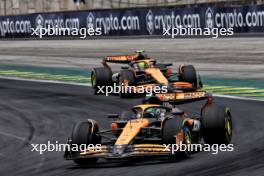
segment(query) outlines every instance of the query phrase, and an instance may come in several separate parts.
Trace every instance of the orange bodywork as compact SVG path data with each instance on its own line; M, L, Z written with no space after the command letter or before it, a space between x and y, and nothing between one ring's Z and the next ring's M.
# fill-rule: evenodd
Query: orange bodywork
M205 97L206 93L207 92L202 91L198 91L196 92L182 92L170 93L160 94L156 94L157 97L162 101L168 101L179 100L192 99L201 98Z
M160 105L152 104L141 104L143 105L138 105L133 107L133 109L136 108L140 108L142 113L148 108L153 107L160 107Z
M137 61L138 59L137 55L122 55L118 56L108 56L104 58L103 62L124 63L128 63L132 61ZM147 58L148 59L140 60L141 63L143 61L144 62L149 66L153 65L154 62L157 62L153 59Z
M166 147L165 145L157 144L137 144L133 145L134 148L133 155L137 155L138 154L140 155L145 154L143 155L152 154L171 154L171 150L167 148ZM93 148L88 149L80 153L81 158L82 157L89 156L94 156L98 157L102 156L106 156L108 151L107 152L107 147L106 145L102 145L101 148L101 150L96 150L96 148L93 149Z
M193 85L191 83L183 82L176 82L174 83L173 84L174 87L189 88L193 88Z
M161 84L168 85L168 81L166 77L164 75L160 70L161 69L155 68L147 68L145 71L145 72L153 77L157 82Z
M115 145L120 145L129 144L140 131L141 128L143 127L147 127L149 123L150 122L146 119L142 119L144 118L140 119L136 119L128 121L122 132L116 142Z
M143 59L145 60L141 60L134 62L136 63L143 62L149 67L153 67L153 66L156 61L153 59Z
M135 60L136 58L133 56L128 55L126 56L127 55L124 55L120 56L109 56L104 59L104 61L109 62L130 62Z
M141 110L141 117L143 117L143 115L146 109L147 109L151 107L160 107L160 105L152 104L141 104L143 105L138 105L133 107L133 109L135 109L140 108Z

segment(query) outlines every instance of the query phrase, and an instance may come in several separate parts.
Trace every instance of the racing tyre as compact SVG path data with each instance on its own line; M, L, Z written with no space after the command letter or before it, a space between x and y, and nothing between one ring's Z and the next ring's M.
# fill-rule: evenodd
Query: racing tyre
M213 144L228 144L231 142L232 136L232 122L231 113L229 109L229 108L221 106L216 106L210 105L205 108L202 112L202 135L205 142L212 145Z
M196 90L197 86L197 74L195 69L193 65L185 65L181 67L180 70L180 81L191 83Z
M130 70L121 70L119 80L119 84L120 86L126 82L124 81L128 81L128 85L131 86L133 86L135 81L133 72ZM119 96L122 98L129 98L133 96L133 93L132 92L130 93L120 91Z
M98 86L111 86L113 85L112 78L112 72L110 68L105 67L102 67L98 68L94 68L91 73L91 83L94 90L94 94L99 94L102 92L99 93L99 89Z
M191 144L192 142L192 138L190 126L186 124L188 123L184 123L184 121L182 117L178 115L178 116L167 119L164 123L162 133L162 138L164 143L167 144L176 144L176 135L180 133L183 135L182 144L187 144L184 146ZM183 151L176 151L172 156L172 158L186 158L190 157L191 153L192 152L187 149Z
M78 146L78 149L80 149L81 144L85 144L87 146L90 144L100 144L101 140L100 136L96 134L98 131L98 125L94 123L94 127L92 132L92 124L88 121L84 121L76 124L73 129L71 138L72 142L70 143L75 144L79 145ZM96 163L97 159L98 158L88 158L90 159L84 158L77 158L79 159L74 159L74 162L79 165L85 165L89 164ZM77 153L78 154L80 151L77 152Z

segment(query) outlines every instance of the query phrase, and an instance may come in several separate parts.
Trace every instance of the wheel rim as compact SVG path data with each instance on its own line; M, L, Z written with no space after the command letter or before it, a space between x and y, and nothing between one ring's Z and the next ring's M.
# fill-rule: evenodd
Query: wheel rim
M188 144L186 145L191 144L191 134L187 126L186 128L185 126L184 130L184 134L185 144Z
M230 115L227 114L226 118L225 119L225 131L227 142L230 143L232 135L232 123Z
M96 85L96 76L94 72L92 72L91 77L91 81L92 87L95 87Z
M188 147L188 145L192 144L191 133L188 127L184 127L183 131L184 129L184 142L187 146ZM190 155L191 151L190 151L187 149L185 152L187 156Z

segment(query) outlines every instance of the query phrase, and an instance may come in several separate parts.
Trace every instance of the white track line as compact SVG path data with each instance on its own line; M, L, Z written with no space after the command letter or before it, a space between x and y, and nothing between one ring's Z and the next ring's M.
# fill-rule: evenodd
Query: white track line
M31 79L21 78L11 77L5 76L0 76L0 79L7 79L14 80L25 81L34 82L49 83L60 84L71 85L86 86L91 86L91 84L87 83L81 83L65 82L60 81L44 80Z
M12 134L4 132L1 132L0 130L0 135L1 135L14 138L18 140L25 141L25 138Z
M213 94L214 97L228 98L232 99L245 100L257 101L261 101L264 102L264 99L257 99L245 97L241 97L237 96L227 95Z
M59 81L43 80L37 80L21 78L9 77L4 76L0 76L0 80L1 78L4 79L16 80L23 81L36 82L47 83L62 84L67 85L71 85L84 86L91 87L91 84L87 83L81 83L65 82ZM213 94L213 96L217 97L233 99L243 100L258 101L264 102L264 99L258 99L243 97L228 95Z

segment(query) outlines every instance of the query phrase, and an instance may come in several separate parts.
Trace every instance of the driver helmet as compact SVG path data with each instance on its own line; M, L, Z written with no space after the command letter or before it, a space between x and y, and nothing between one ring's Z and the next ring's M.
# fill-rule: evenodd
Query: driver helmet
M139 60L143 60L147 58L147 55L144 50L140 50L136 51L136 58Z
M138 65L139 70L145 70L143 69L147 68L147 64L144 62L139 62Z
M148 117L151 118L155 118L157 115L157 109L155 108L149 108L146 110L146 114L148 114Z
M149 119L150 118L154 118L156 113L155 108L148 108L146 111L146 113Z

